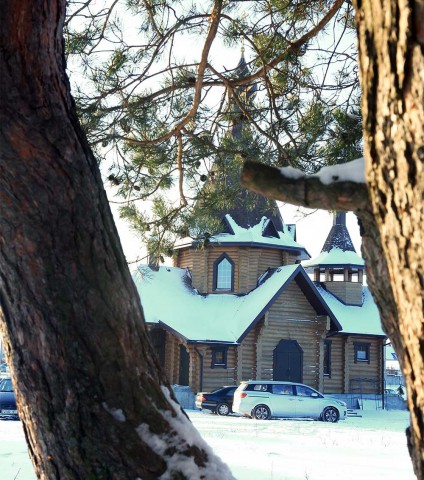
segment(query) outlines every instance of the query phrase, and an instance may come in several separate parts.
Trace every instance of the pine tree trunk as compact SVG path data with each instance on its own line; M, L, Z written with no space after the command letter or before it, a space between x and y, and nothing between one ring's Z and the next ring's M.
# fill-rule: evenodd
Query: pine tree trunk
M423 323L424 291L424 202L424 55L424 4L422 0L356 0L361 80L363 92L364 139L367 164L366 173L373 218L369 221L363 244L368 266L367 271L369 283L380 310L384 327L395 347L405 376L411 420L408 436L410 451L417 477L424 478L424 332Z
M98 168L76 119L64 67L62 28L66 0L4 0L0 22L0 65L1 77L0 114L0 326L17 394L18 407L38 479L154 479L166 473L169 478L193 478L189 472L199 472L197 479L211 465L217 476L209 474L207 478L231 478L230 473L210 451L178 407L167 394L168 382L161 373L147 338L140 302L128 270L103 187Z

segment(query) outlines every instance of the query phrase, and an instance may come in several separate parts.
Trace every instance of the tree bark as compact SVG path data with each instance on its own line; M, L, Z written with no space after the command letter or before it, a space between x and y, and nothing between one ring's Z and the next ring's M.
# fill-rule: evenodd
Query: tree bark
M356 13L359 42L360 73L361 77L367 183L371 202L372 213L380 235L381 246L376 249L372 241L365 241L364 251L367 256L375 259L378 254L386 258L387 274L383 278L371 263L368 272L368 281L380 310L384 326L394 345L399 357L406 383L411 422L408 434L410 452L417 477L424 478L424 330L423 326L424 296L424 236L423 232L424 218L424 45L424 2L420 0L356 0Z
M363 93L362 102L366 167L367 193L361 185L348 182L323 185L316 179L282 178L279 170L247 163L242 174L242 182L249 188L279 200L306 206L355 211L360 221L362 237L362 249L366 262L368 283L378 306L384 328L393 343L399 358L406 383L411 422L407 432L409 449L417 478L424 478L424 330L423 326L424 306L424 125L424 0L356 0L361 82Z
M62 32L66 0L4 0L0 23L0 62L2 91L0 97L0 326L17 396L18 407L37 477L45 479L106 479L201 478L232 478L229 471L202 440L174 400L169 384L160 369L146 334L140 302L126 264L96 163L76 118L65 72Z

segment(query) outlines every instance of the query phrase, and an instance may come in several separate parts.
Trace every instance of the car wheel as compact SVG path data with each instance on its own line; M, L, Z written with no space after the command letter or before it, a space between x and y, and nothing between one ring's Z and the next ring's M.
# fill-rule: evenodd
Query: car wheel
M269 408L265 405L257 405L253 410L253 416L255 419L262 420L266 420L270 418L271 417L271 413Z
M322 420L325 422L329 422L334 423L338 422L339 418L339 413L337 409L333 407L328 407L323 411L322 416Z
M230 413L230 409L228 405L225 403L219 403L216 409L216 413L221 416L226 416Z

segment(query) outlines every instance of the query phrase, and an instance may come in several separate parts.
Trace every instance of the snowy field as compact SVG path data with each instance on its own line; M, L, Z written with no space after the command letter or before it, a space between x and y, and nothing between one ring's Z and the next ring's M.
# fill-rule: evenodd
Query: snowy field
M233 416L219 417L206 412L188 411L189 415L194 424L219 456L230 466L235 477L240 480L346 480L362 478L368 480L415 480L406 445L406 440L404 432L409 420L408 411L364 411L361 418L349 418L344 422L330 424L314 421L286 420L257 421ZM36 480L27 452L21 422L0 420L0 480Z

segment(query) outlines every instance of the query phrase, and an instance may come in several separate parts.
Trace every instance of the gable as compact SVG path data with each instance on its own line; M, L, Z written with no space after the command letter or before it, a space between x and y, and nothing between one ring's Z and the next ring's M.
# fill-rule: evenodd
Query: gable
M292 319L308 321L314 321L318 314L308 298L297 283L296 281L292 281L283 292L282 291L270 308L268 315L272 315L280 317L283 320Z
M233 235L235 234L234 230L232 226L227 217L228 216L224 216L221 221L221 229L222 227L221 233Z
M263 237L270 237L279 238L279 235L272 220L267 220L264 225L263 227L262 234Z
M282 293L286 291L291 284L293 280L303 294L308 303L315 312L316 315L328 315L331 320L331 330L336 331L341 330L341 326L331 310L322 298L312 281L310 279L301 265L295 265L290 267L296 267L291 274L275 293L274 295L264 307L259 314L238 339L240 343L245 337L253 326L258 322L265 313L278 299ZM273 273L262 285L268 282L277 274L283 270L289 268L289 266L276 269L275 268ZM287 306L284 304L284 309L288 309L289 305L297 301L297 299L288 297ZM305 313L308 309L304 303L304 307Z

